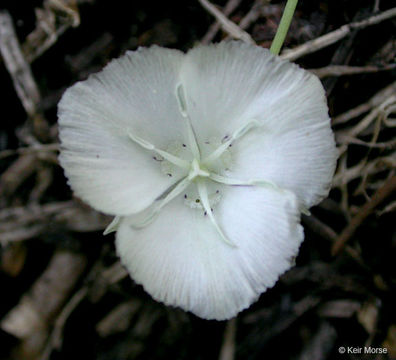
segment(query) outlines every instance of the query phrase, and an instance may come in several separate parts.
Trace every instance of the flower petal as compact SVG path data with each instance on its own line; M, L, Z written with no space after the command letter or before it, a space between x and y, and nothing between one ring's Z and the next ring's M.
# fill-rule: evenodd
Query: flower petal
M297 200L291 192L280 192L270 189L254 187L219 187L222 198L214 208L214 216L228 237L237 247L230 246L223 241L208 217L204 215L202 209L193 209L185 205L180 197L168 204L150 226L137 230L130 225L131 218L123 218L116 236L116 245L119 256L135 281L143 286L154 298L168 305L178 306L203 318L222 320L231 318L254 302L262 292L273 285L281 274L291 267L293 259L304 236L299 221Z
M233 143L233 153L236 157L236 165L230 167L234 178L261 178L295 192L303 207L308 208L327 196L334 171L337 156L323 87L315 76L293 64L271 54L268 50L240 42L232 41L206 47L202 46L195 48L188 53L182 67L181 77L186 95L186 107L198 138L202 141L214 136L221 138L229 136L237 129L252 120L258 121L262 127L253 129Z
M62 151L59 158L75 194L97 209L109 214L127 215L140 211L149 205L180 177L163 174L159 163L153 159L153 153L142 148L129 137L127 133L132 133L164 149L173 141L180 139L182 144L185 131L184 120L180 114L175 94L180 66L184 56L182 52L156 47L129 52L125 56L113 61L100 73L90 76L88 80L78 83L66 91L59 105L59 120Z
M286 129L281 133L275 130L263 129L249 134L233 147L234 163L231 168L230 177L236 177L244 179L263 179L274 183L278 186L294 192L297 196L302 208L306 210L320 202L329 193L338 155L335 145L333 134L327 122L317 123L320 116L320 105L312 106L310 110L296 107L289 107L290 113L278 114L274 112L273 116L281 118L286 116L296 123L300 123L301 127ZM310 119L312 124L307 124Z
M191 118L194 129L200 142L208 140L209 137L229 135L246 122L259 116L269 106L288 95L287 93L295 86L296 79L303 77L304 71L296 66L273 55L266 49L251 45L238 41L231 41L205 46L197 46L188 52L182 66L180 77L183 85L185 94L186 110Z

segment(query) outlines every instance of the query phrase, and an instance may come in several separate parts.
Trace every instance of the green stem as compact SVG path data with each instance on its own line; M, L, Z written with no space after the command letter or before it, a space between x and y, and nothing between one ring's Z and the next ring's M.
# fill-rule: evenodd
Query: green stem
M299 0L288 0L278 28L274 39L271 46L270 51L272 54L277 55L280 53L281 48L283 44L289 28L296 7Z

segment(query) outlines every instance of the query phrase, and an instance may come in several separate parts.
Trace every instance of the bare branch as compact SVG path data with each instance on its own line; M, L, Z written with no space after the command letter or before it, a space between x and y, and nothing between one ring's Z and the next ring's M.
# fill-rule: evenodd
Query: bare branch
M303 44L292 49L287 49L283 51L281 57L285 59L293 61L301 57L311 53L315 52L328 46L340 40L350 34L353 30L358 29L362 29L379 23L386 20L390 19L396 15L396 8L393 8L373 16L361 21L348 24L344 25L338 29L315 39L309 41Z
M235 24L231 21L220 11L212 4L206 0L198 0L203 7L212 15L215 17L222 27L228 34L234 38L242 40L248 43L254 44L254 42L250 35Z

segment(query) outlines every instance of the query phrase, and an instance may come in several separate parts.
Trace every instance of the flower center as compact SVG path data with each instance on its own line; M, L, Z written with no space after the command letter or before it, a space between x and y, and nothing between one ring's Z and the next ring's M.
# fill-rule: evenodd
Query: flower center
M206 169L202 168L201 169L201 164L199 162L195 157L191 163L191 167L190 170L188 174L188 178L190 181L196 179L197 177L201 177L203 178L208 177L211 175L210 174Z
M127 132L131 140L153 153L152 159L161 163L161 171L168 176L175 176L175 183L158 199L147 209L136 215L136 220L133 224L134 227L139 228L146 226L152 222L164 206L178 196L184 196L184 203L193 208L203 210L203 215L209 219L224 242L231 246L234 246L218 224L213 214L213 206L219 202L221 197L217 184L240 186L264 186L282 190L272 183L262 180L243 180L233 179L226 176L231 162L230 148L233 142L238 140L251 130L262 125L257 120L253 119L245 122L230 135L226 134L220 142L211 140L198 144L187 108L187 104L183 88L180 84L176 90L176 96L178 100L180 113L185 120L186 131L188 141L184 144L173 143L165 150L159 149L153 144L130 131ZM202 158L203 153L208 155Z

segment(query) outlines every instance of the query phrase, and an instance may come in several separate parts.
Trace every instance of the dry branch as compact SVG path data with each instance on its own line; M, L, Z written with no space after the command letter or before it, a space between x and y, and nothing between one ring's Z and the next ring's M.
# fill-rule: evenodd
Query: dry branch
M27 114L32 118L36 115L38 103L40 102L40 94L29 65L24 56L17 38L11 17L7 11L0 11L0 51L7 69L13 81L14 87L18 95Z
M61 34L62 35L70 26L77 27L80 23L80 19L76 1L72 0L45 0L43 9L36 9L36 27L27 37L25 42L22 46L22 49L28 62L32 62L40 56L52 46L55 44ZM62 15L62 21L57 21L59 17L59 14Z
M390 19L396 15L396 8L393 8L378 14L370 17L364 20L344 25L338 29L329 33L307 42L303 44L292 49L287 49L283 51L281 57L288 60L293 61L301 57L311 53L315 52L328 46L338 41L347 36L354 30L362 29L379 23L386 20Z
M59 144L55 143L53 144L38 144L33 146L27 147L23 147L16 149L9 149L1 151L0 152L0 160L4 158L18 154L20 155L25 154L33 154L41 152L51 152L58 151L59 149Z
M20 157L0 176L0 205L5 206L4 202L6 197L10 197L23 182L34 173L36 164L36 157L31 154L27 154Z
M219 30L220 30L221 26L221 25L217 20L216 22L212 24L209 28L209 29L201 41L202 44L207 44L211 42L216 35ZM238 7L242 0L229 0L225 6L224 5L223 12L224 16L227 17Z
M385 102L388 98L396 93L396 82L391 83L391 84L377 92L375 95L366 102L348 111L337 116L333 120L333 125L336 125L344 123L361 115L375 107L379 106L381 103Z
M326 67L315 69L309 69L309 71L313 73L320 78L333 77L343 76L348 75L368 73L375 73L381 71L391 70L396 68L396 64L390 64L390 65L378 67L379 66L370 66L358 67L342 65L331 65Z
M374 210L378 205L392 195L396 190L396 176L392 176L373 196L372 199L363 206L349 224L342 232L339 237L337 241L332 248L332 254L335 255L339 253L344 247L346 243L354 234L357 229L362 223Z
M267 0L255 0L254 4L253 5L249 11L241 20L238 25L241 29L245 30L261 16L263 11L261 10L271 1Z
M387 108L392 105L396 104L396 94L388 98L382 103L378 106L372 109L369 114L368 114L354 126L345 130L341 130L337 132L336 136L341 138L345 136L354 137L360 134L366 129L379 117L384 114Z
M71 314L80 303L85 297L87 293L87 288L84 287L75 293L63 308L59 315L54 323L54 326L49 338L40 358L40 360L46 360L50 358L51 352L55 349L60 350L63 342L63 330L66 323Z
M64 230L80 232L94 231L103 230L110 223L110 218L99 213L86 206L81 205L73 201L49 203L43 205L29 205L24 207L10 208L6 208L0 211L0 244L4 246L11 242L26 240L36 237L45 232L50 223L52 231L57 227Z
M220 351L219 360L233 360L235 357L235 343L236 333L237 327L236 318L230 319L227 323L224 333L224 337L222 346Z
M142 306L142 302L138 299L134 299L120 304L108 313L103 319L99 321L96 327L98 334L102 337L106 337L126 330L130 327L130 322L132 318Z
M333 187L341 187L341 186L349 183L349 182L362 176L362 173L369 175L371 175L385 171L396 167L396 157L391 155L390 156L378 157L373 160L368 165L364 159L358 164L354 166L348 168L343 171L338 171L333 180Z
M1 328L5 331L23 340L20 346L19 353L26 359L34 359L41 351L48 335L48 329L50 325L66 300L84 270L86 263L86 258L82 255L64 251L57 251L52 258L47 268L44 272L36 281L29 292L24 295L20 301L4 318L1 322Z
M221 25L224 30L233 38L242 40L248 43L254 44L254 42L250 35L235 24L231 21L220 11L212 4L206 0L198 0L203 7L212 15L214 16Z

